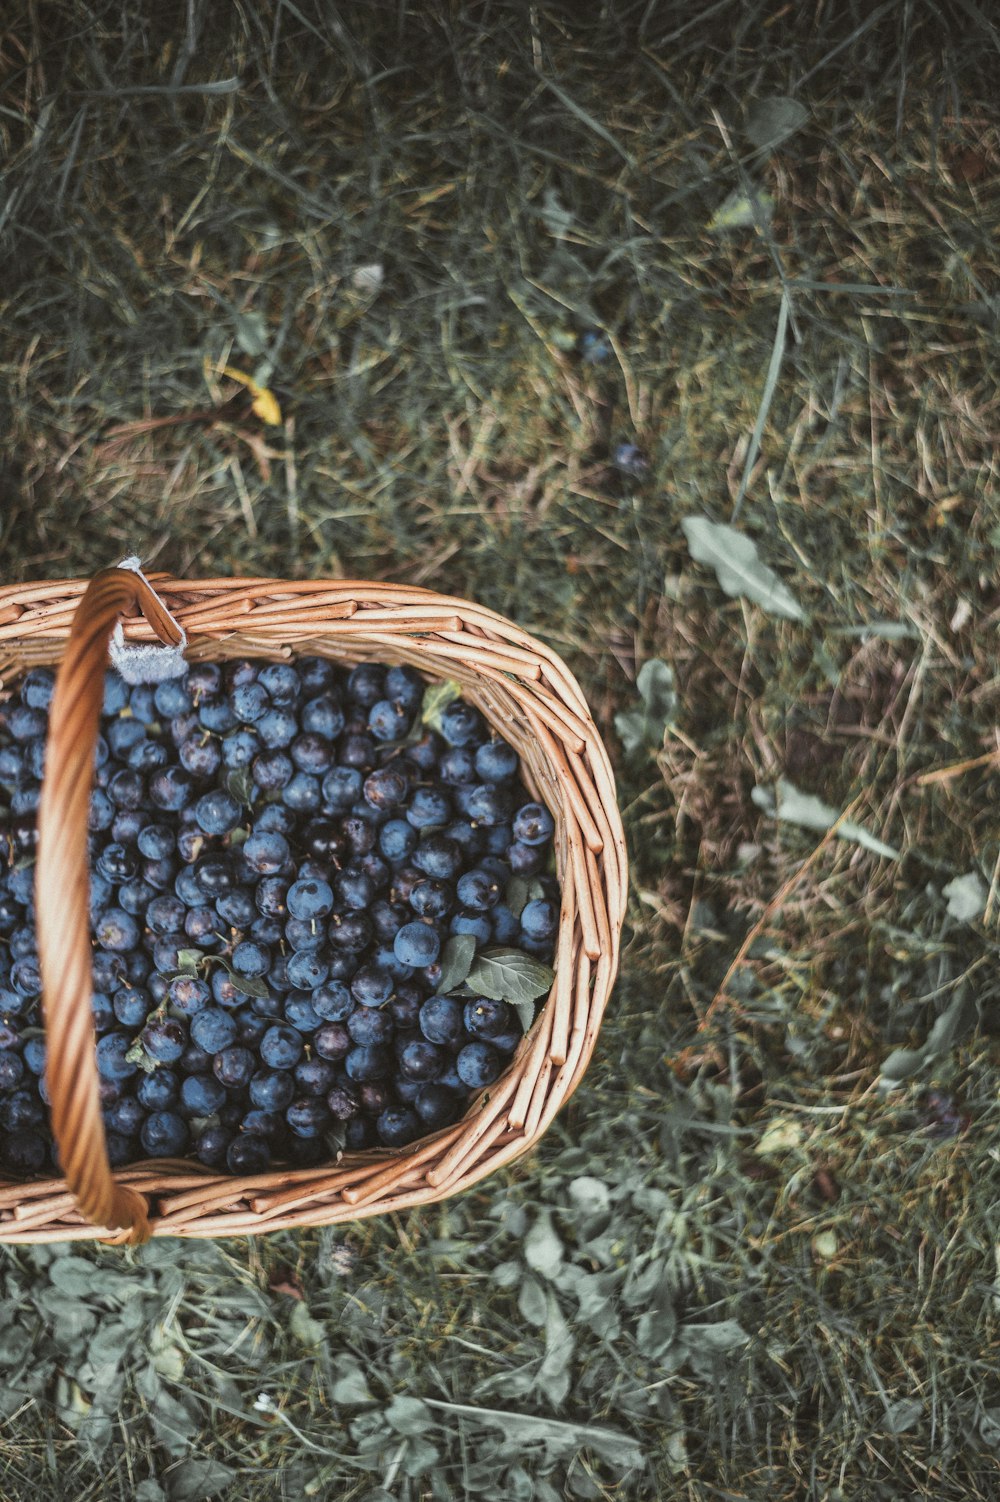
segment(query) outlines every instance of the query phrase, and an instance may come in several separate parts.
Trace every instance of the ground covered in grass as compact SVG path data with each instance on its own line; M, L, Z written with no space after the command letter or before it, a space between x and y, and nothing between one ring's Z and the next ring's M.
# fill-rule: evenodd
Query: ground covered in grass
M997 1093L1000 838L996 817L1000 503L996 478L1000 183L996 29L976 0L774 3L382 4L15 1L0 20L2 197L0 578L81 576L130 552L176 572L400 579L476 596L552 642L577 672L615 753L634 870L622 976L587 1080L532 1158L459 1200L390 1220L242 1243L0 1251L0 1492L159 1502L192 1499L661 1498L719 1499L992 1498L1000 1484ZM734 578L731 536L721 571L692 555L688 518L733 525L757 550ZM266 427L227 364L270 388L282 423ZM639 716L638 669L664 662L660 707Z

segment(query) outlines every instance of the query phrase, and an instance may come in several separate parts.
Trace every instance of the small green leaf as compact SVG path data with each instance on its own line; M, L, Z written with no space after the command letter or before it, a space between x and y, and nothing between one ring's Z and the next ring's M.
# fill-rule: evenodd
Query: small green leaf
M186 948L178 951L178 968L180 973L189 974L196 974L205 957L200 949Z
M774 198L767 191L750 186L749 192L733 190L714 213L707 226L708 234L718 234L734 229L769 223L774 213Z
M751 801L759 808L772 817L820 832L829 830L840 816L837 810L813 795L805 794L785 779L779 779L774 789L758 786L751 790ZM856 843L878 855L890 859L900 859L900 851L877 839L860 825L847 819L837 829L837 837Z
M523 1247L525 1262L535 1272L546 1278L553 1277L561 1265L563 1257L563 1247L560 1239L554 1228L551 1215L547 1210L542 1210L525 1237Z
M527 1033L534 1023L536 1014L536 1003L528 1000L514 1003L515 1009L517 1011L523 1033Z
M884 1427L887 1433L894 1436L901 1434L913 1426L924 1414L924 1405L922 1401L912 1397L903 1397L890 1404L886 1411L884 1422Z
M422 1400L403 1395L396 1395L390 1402L385 1412L385 1417L396 1432L405 1436L418 1436L434 1426L435 1421L428 1407Z
M251 977L242 975L230 970L230 977L235 991L253 997L266 999L271 995L266 982L262 977Z
M462 694L462 686L453 680L445 680L429 684L424 693L421 714L422 723L438 733L441 734L441 716L444 709Z
M750 1336L736 1320L731 1319L709 1324L686 1324L679 1333L682 1339L689 1349L704 1353L728 1354L740 1349L749 1343Z
M770 150L796 133L809 119L809 110L798 101L787 96L772 96L754 102L751 106L744 126L745 134L754 146L761 150Z
M641 706L614 715L615 728L627 754L643 748L662 749L664 732L674 721L677 709L677 698L674 688L674 675L671 666L661 659L650 659L640 668L635 684L641 701Z
M714 568L721 589L730 597L744 596L752 600L769 614L800 622L809 619L792 594L773 570L761 561L756 543L750 537L727 525L714 523L700 515L682 518L681 523L692 559Z
M125 1057L126 1061L136 1064L143 1072L152 1074L160 1065L159 1061L151 1058L144 1048L141 1037L137 1037L126 1052Z
M101 1268L82 1257L71 1254L54 1260L49 1272L49 1279L54 1285L65 1293L81 1298L87 1298L106 1280Z
M359 1367L355 1367L336 1380L332 1388L333 1401L344 1406L357 1406L369 1404L375 1401L364 1374Z
M440 962L441 966L441 975L438 987L439 994L446 995L464 983L469 974L475 955L475 938L469 934L458 934L449 938L443 948Z
M170 1502L209 1502L233 1483L236 1473L231 1468L212 1458L190 1457L173 1466L165 1474Z
M532 1002L549 991L554 979L554 972L549 967L533 957L514 949L496 948L477 955L467 977L467 983L474 992L496 1000L504 1000L516 1006L524 1002Z
M536 1278L528 1277L523 1280L518 1297L518 1307L522 1316L527 1322L540 1328L545 1325L547 1314L547 1298L543 1288Z
M522 876L515 875L510 878L505 891L505 903L515 917L519 917L529 899L529 884L528 879Z
M247 808L252 808L252 780L245 769L235 769L230 771L226 780L226 786L231 796ZM231 834L229 843L233 843L233 838Z
M942 894L948 901L947 911L949 915L961 921L971 922L979 918L985 910L988 894L988 890L980 875L974 871L952 879L942 890Z
M303 1345L311 1347L317 1346L323 1341L326 1332L324 1326L310 1314L307 1305L301 1301L294 1303L289 1319L289 1330Z

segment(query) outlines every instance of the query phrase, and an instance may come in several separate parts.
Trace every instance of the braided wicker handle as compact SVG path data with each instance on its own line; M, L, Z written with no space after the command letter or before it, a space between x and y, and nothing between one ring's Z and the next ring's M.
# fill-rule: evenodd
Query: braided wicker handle
M89 810L109 639L119 619L139 609L162 642L177 646L182 641L177 628L143 578L130 570L113 568L94 576L76 610L54 691L39 812L36 875L36 921L47 1043L46 1077L51 1103L52 1126L65 1178L82 1214L97 1226L127 1230L129 1243L143 1242L150 1235L146 1201L139 1193L116 1183L109 1164L100 1105L92 1006L92 980L87 843Z

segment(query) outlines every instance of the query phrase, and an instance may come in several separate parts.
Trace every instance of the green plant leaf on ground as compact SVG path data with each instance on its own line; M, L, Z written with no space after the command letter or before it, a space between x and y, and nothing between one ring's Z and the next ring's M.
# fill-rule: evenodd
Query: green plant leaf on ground
M971 987L963 984L959 986L944 1012L934 1022L923 1045L915 1049L899 1048L892 1051L882 1062L880 1084L883 1089L891 1089L898 1083L919 1073L927 1064L935 1062L968 1037L978 1019L979 1007Z
M770 150L799 131L809 118L809 111L801 102L787 96L776 95L755 100L749 108L744 126L746 136L758 150Z
M751 790L751 798L754 804L770 817L818 832L827 832L840 818L839 812L814 795L804 793L785 779L779 779L774 787L756 787ZM854 821L844 820L836 830L838 838L857 843L873 853L888 859L899 860L899 850L876 838Z
M674 685L674 673L670 665L660 659L650 659L642 665L636 679L636 687L640 700L638 707L614 714L615 728L626 752L631 753L643 748L658 749L662 747L665 730L674 722L678 703Z
M780 580L773 570L761 561L757 544L747 535L728 525L715 523L701 516L682 517L681 523L692 558L713 568L721 588L730 597L745 596L759 605L768 613L799 622L809 619L788 588Z
M732 230L744 228L760 223L768 224L773 216L775 204L772 195L764 189L754 188L747 191L736 189L729 193L712 215L706 227L709 234L722 234Z
M971 922L981 917L985 911L988 894L988 888L978 872L974 871L954 878L942 888L942 894L947 900L947 911L950 916L962 921Z

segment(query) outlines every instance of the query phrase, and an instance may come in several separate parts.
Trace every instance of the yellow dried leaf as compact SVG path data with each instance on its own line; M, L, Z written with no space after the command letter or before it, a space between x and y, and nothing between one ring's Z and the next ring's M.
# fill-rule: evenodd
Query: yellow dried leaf
M221 374L246 387L254 397L250 409L268 426L279 426L282 421L281 409L277 400L269 388L262 386L245 373L233 367L225 366Z

